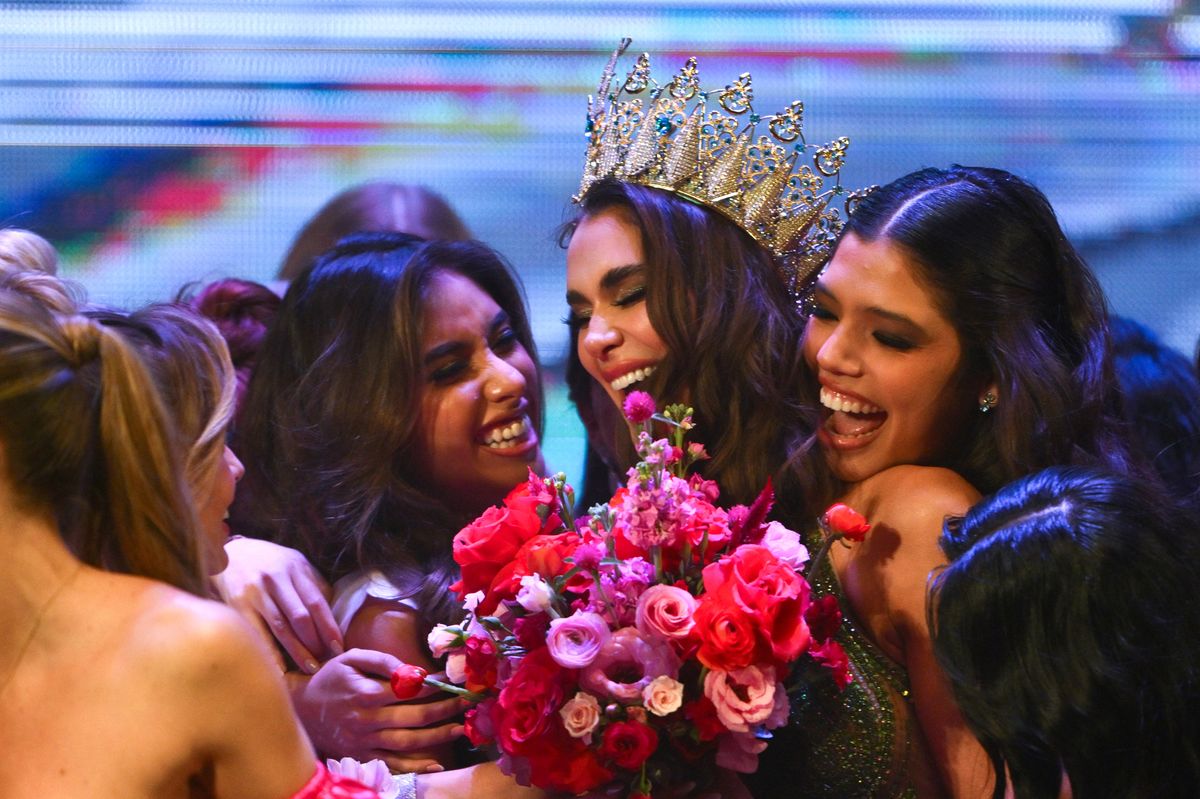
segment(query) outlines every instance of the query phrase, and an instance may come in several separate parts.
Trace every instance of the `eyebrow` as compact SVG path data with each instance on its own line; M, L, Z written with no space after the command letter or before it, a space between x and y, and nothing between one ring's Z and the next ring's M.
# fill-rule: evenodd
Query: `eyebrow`
M457 340L451 340L438 345L426 352L423 362L427 366L448 355L470 349L469 345L465 342ZM487 328L489 335L503 325L510 322L510 318L504 310L500 310L493 318Z
M910 317L906 315L876 306L870 306L865 309L867 313L910 327L915 331L924 332L924 328ZM814 285L814 293L818 293L823 295L836 302L837 300L833 293L826 287L819 282Z
M621 284L630 277L645 271L645 265L641 263L635 263L612 268L603 275L600 281L600 291L610 291ZM566 296L567 303L571 305L582 304L587 304L586 298L580 293L573 290L568 290Z

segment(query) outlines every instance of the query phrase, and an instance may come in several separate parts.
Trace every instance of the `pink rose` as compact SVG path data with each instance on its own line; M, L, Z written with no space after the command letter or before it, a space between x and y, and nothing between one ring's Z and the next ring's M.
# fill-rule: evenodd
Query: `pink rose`
M585 611L578 611L571 616L551 621L546 645L553 660L564 668L577 669L583 668L591 664L611 635L607 622L598 614Z
M687 637L694 627L694 616L697 604L696 599L687 591L673 585L652 585L639 598L636 613L636 626L644 636L678 640Z
M665 716L679 709L682 704L684 686L677 680L665 675L660 675L653 680L643 689L642 696L646 709L658 716Z
M730 672L710 671L704 678L704 693L715 706L718 717L727 729L736 732L748 732L752 727L767 721L776 709L776 690L775 669L770 666L760 667L753 665Z
M568 700L559 711L566 731L571 737L584 739L587 744L591 744L591 734L598 725L600 718L600 706L595 696L584 692L577 692L575 696Z

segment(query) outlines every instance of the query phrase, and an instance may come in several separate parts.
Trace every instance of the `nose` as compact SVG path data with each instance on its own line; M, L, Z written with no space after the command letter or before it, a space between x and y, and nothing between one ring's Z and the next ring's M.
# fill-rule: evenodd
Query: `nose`
M621 343L622 339L620 332L616 327L612 326L601 315L593 315L588 321L588 325L581 334L580 344L584 352L596 360L602 360Z
M862 365L858 352L850 336L838 326L827 334L825 341L818 343L816 361L820 369L829 373L853 376L860 374Z
M525 376L518 367L494 353L490 355L490 360L484 386L484 395L488 401L498 403L520 399L525 394L527 383Z
M228 445L226 445L224 451L224 458L228 467L233 475L235 483L241 480L245 473L244 465Z

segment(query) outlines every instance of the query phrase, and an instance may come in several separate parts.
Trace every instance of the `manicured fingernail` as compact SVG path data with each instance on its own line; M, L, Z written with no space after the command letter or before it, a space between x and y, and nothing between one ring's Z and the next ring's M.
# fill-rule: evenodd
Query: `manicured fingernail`
M424 769L424 773L438 773L444 771L444 767L439 764L434 764L429 766Z
M314 659L308 659L304 661L303 667L308 674L315 674L319 667L319 663Z
M457 725L452 728L452 734L457 737L463 735L465 731L465 726L461 725Z
M340 642L335 641L329 646L334 655L339 655L344 653L345 651L343 644Z

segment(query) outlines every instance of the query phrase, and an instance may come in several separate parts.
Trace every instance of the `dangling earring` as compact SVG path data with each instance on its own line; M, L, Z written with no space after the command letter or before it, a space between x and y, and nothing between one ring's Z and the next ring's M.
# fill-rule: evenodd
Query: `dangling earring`
M989 391L981 398L978 408L981 413L986 414L990 412L998 403L998 398L993 392Z

